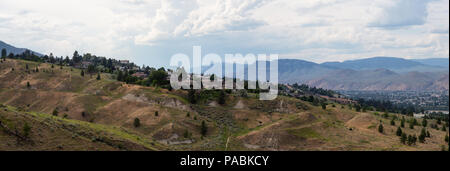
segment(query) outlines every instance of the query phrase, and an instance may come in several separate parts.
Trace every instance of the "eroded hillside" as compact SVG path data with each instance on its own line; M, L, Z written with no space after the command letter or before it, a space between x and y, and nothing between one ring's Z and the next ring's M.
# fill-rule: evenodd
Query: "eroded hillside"
M238 92L227 93L224 104L217 104L217 92L199 93L200 100L195 104L190 104L187 99L187 91L177 90L170 91L162 88L131 85L116 81L113 75L101 73L101 80L96 80L96 73L81 75L79 69L48 64L9 59L0 64L0 100L1 106L0 118L3 125L11 124L0 129L0 150L441 150L446 132L428 128L432 136L425 142L410 146L402 144L395 132L400 123L398 119L395 126L390 125L391 118L398 115L392 114L387 118L375 112L357 112L344 105L330 103L325 109L297 99L281 96L273 101L259 101L256 94L243 95ZM413 129L403 128L408 134L420 134L421 126L417 126ZM25 122L31 127L28 136L22 135ZM385 127L385 133L379 133L377 129L380 123ZM202 136L202 124L203 120L208 130Z

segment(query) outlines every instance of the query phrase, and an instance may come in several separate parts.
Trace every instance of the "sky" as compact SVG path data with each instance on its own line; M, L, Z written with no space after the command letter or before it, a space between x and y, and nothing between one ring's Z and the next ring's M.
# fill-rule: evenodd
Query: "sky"
M409 59L430 58L449 58L449 0L290 0L38 0L0 0L0 39L14 46L28 48L38 52L47 54L52 53L58 56L71 56L76 49L81 53L87 53L119 59L127 59L141 65L160 66L168 66L172 54L183 53L192 56L192 46L202 46L202 54L215 53L222 55L230 53L279 54L280 58L299 59L320 63L327 61L340 61L380 56L400 57Z

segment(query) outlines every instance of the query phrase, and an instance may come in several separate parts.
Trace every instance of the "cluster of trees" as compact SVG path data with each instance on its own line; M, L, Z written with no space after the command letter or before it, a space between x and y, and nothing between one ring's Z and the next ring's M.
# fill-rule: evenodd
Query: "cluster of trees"
M25 50L22 54L17 54L9 53L7 56L7 51L6 49L2 49L1 52L1 57L3 60L7 58L15 59L19 59L32 61L39 62L43 62L43 59L29 50Z
M310 102L312 105L317 106L321 105L323 108L324 104L326 109L326 100L322 98L316 97L315 97L312 95L308 96L303 96L299 98L300 100Z
M146 69L142 71L138 70L127 70L121 71L121 70L117 72L117 80L129 84L133 84L145 86L156 86L168 89L171 89L169 78L169 72L172 70L167 70L163 67L158 69L146 67ZM137 72L137 71L147 73L145 74L149 73L148 77L146 78L140 78L132 75Z
M337 92L330 90L319 88L313 87L307 86L309 85L303 84L300 85L296 83L291 86L294 88L300 90L304 93L309 94L316 94L331 97L333 97L338 94Z
M366 100L361 98L356 100L361 107L362 108L367 110L373 108L378 111L382 111L394 113L399 113L410 116L413 116L414 113L417 113L424 112L424 109L420 108L416 108L413 106L409 106L395 105L391 102L389 101L373 100L375 99Z
M438 122L445 121L447 124L448 125L449 120L449 116L448 114L444 114L441 112L432 112L434 113L426 114L424 117L424 118L429 119L434 119L440 121Z
M410 146L413 145L415 145L417 141L417 136L415 135L408 135L405 133L403 133L400 138L400 140L402 144L406 144Z
M188 96L187 98L188 100L191 104L195 104L199 102L202 102L211 100L215 100L218 104L222 105L226 104L226 100L227 94L233 93L231 91L227 90L195 90L189 89L188 92Z

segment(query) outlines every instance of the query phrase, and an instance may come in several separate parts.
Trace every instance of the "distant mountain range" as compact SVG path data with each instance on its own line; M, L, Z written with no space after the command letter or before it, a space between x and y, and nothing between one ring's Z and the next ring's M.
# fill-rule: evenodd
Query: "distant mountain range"
M401 58L389 57L376 57L364 59L339 62L328 62L320 64L303 60L291 59L281 59L278 61L279 75L279 82L287 84L302 83L317 87L335 90L388 90L411 91L440 91L449 89L449 66L448 68L449 59L440 58L436 59L409 60ZM210 67L203 67L204 72ZM216 70L212 73L218 73ZM223 69L223 73L226 71Z
M30 49L22 48L18 48L8 44L0 40L0 50L5 49L6 49L8 56L11 53L15 54L13 55L20 54L21 54L27 50L28 50ZM31 50L29 50L33 53L38 56L43 56L42 54Z
M375 57L373 58L369 58L365 59L355 60L340 62L327 62L320 65L336 69L340 69L367 70L386 69L393 71L402 73L405 72L418 71L422 72L441 71L443 67L448 69L448 59L431 59L413 60L409 60L401 58L389 57ZM441 62L446 60L447 66L441 64Z
M437 91L449 89L449 66L448 68L449 59L432 59L410 60L400 58L388 57L376 57L372 58L340 62L328 62L319 64L298 60L279 60L279 78L281 83L303 83L317 87L335 90L404 90L419 91Z
M426 91L432 91L449 90L449 58L416 59L410 60L401 58L391 57L374 57L372 58L345 61L343 62L327 62L320 64L303 60L291 59L281 59L278 61L279 65L279 82L289 84L298 83L302 83L317 87L335 90L403 90ZM19 54L24 52L27 48L17 48L4 42L0 41L0 50L4 48L7 50L7 53ZM202 71L206 71L209 67L202 67ZM35 55L43 56L39 53L32 51Z

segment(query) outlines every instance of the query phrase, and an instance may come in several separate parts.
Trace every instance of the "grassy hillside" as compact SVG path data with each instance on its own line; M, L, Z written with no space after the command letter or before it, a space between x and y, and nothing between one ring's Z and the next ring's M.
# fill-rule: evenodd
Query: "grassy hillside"
M113 75L103 73L100 80L96 80L96 74L80 76L81 71L75 68L54 66L50 64L8 59L0 65L0 120L4 127L0 128L0 150L440 150L445 143L444 137L448 132L427 128L431 135L426 142L410 146L402 144L395 132L401 121L396 120L396 126L389 125L392 117L402 118L398 115L390 114L387 118L373 111L361 113L339 104L329 104L325 109L297 99L281 96L273 101L259 101L256 94L250 94L243 96L238 92L227 93L224 106L217 103L217 92L211 91L198 94L199 99L197 104L189 104L186 91L171 91L155 87L145 87L116 82ZM402 129L407 133L419 135L422 127L417 125L414 130L407 127ZM28 136L24 137L24 127L25 123L31 128ZM384 133L377 132L380 120L384 127ZM203 136L201 127L204 120L207 130ZM430 125L437 121L429 121Z

